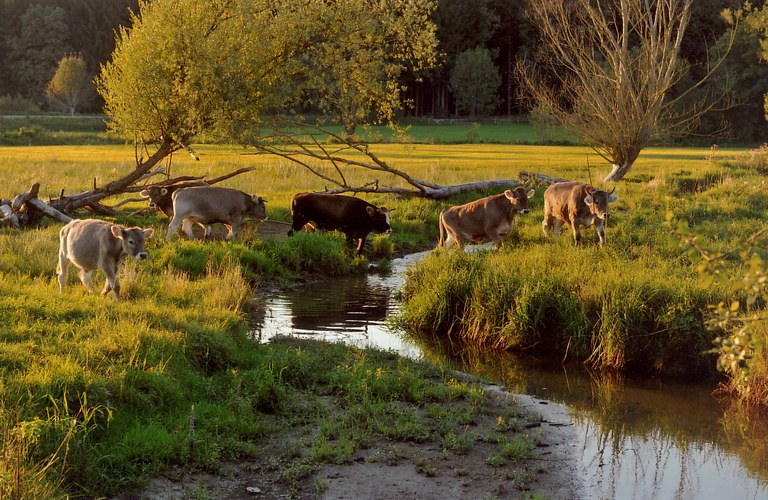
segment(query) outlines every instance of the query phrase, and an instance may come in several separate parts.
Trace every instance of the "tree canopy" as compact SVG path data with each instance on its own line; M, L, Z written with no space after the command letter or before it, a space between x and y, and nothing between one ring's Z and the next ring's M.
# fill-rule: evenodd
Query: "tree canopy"
M450 87L456 97L458 108L469 112L470 118L474 119L478 114L485 115L495 108L498 101L498 89L501 83L501 78L497 69L492 60L490 52L486 49L478 47L463 52L457 56L455 64L450 77Z
M156 143L166 139L182 147L204 130L244 144L256 143L266 112L274 115L300 109L303 100L315 100L353 124L362 123L372 116L390 118L400 102L397 76L407 68L433 64L436 40L429 19L432 6L429 0L342 0L335 2L297 2L290 0L160 0L141 2L139 12L133 15L131 28L122 28L112 62L105 64L97 83L115 130L140 143Z
M47 88L46 95L52 102L57 104L62 107L71 114L74 114L81 104L86 98L88 92L92 86L90 76L87 70L86 62L81 55L70 54L63 57L59 63L57 70Z

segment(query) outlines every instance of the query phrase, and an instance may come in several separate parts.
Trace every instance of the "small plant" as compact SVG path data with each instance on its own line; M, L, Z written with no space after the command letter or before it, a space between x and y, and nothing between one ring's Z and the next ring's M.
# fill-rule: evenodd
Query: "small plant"
M506 465L508 462L507 458L501 455L495 454L490 456L486 459L486 463L491 466L497 468Z

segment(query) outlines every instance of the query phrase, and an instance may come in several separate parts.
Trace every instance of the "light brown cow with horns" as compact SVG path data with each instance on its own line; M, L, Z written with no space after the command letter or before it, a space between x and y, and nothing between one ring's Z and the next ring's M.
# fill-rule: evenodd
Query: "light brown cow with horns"
M580 226L588 227L594 224L601 245L605 244L606 239L604 226L609 218L609 204L616 202L619 197L612 192L616 189L607 192L584 183L571 181L556 183L548 187L544 194L544 218L542 224L544 235L548 236L553 229L556 236L559 236L562 225L567 222L571 225L575 241L579 244L581 237Z

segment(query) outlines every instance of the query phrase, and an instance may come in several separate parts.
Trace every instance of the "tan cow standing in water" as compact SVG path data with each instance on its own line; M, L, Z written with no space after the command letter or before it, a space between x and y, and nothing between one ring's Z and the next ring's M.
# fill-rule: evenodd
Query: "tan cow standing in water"
M449 207L441 212L439 218L439 228L440 236L438 248L444 246L448 249L455 242L462 250L466 241L481 242L489 238L500 249L504 238L511 229L515 218L519 214L529 214L528 201L534 194L533 188L526 192L524 188L518 187L513 190L506 190L504 193L487 197L459 206Z
M105 273L106 281L102 295L114 290L116 298L120 300L120 286L117 275L122 259L126 256L143 259L149 255L144 249L145 240L153 234L154 229L143 229L138 227L128 228L105 221L93 219L72 220L60 230L60 244L57 269L60 292L62 292L67 279L68 268L71 263L80 269L80 279L89 292L93 292L92 277L93 271L99 269Z
M604 225L610 217L608 205L618 200L618 196L609 192L603 191L581 182L563 182L553 184L547 188L544 194L544 218L542 224L544 235L548 236L553 229L556 236L559 236L562 225L567 222L571 225L575 241L579 244L581 237L580 226L587 228L594 224L601 245L605 244L605 234Z

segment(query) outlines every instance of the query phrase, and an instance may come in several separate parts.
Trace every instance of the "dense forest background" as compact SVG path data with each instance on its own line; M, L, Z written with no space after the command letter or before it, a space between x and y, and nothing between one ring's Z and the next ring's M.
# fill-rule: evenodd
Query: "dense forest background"
M403 82L407 87L404 116L442 118L472 116L514 117L528 113L518 98L514 67L519 58L534 59L542 48L537 34L526 17L524 0L439 0L434 14L441 55L440 67L423 74L409 77ZM139 0L0 0L0 113L48 111L52 104L44 97L61 59L72 54L82 56L90 75L97 75L103 62L108 61L114 48L116 28L130 22L129 8L137 12ZM734 46L719 74L698 91L726 97L724 106L709 113L699 125L697 135L744 143L763 142L768 135L768 123L764 120L763 95L768 89L768 65L759 61L759 40L738 32ZM730 28L720 15L724 8L737 8L741 4L732 0L696 0L682 52L691 80L703 73L715 50L724 44ZM462 55L478 49L486 50L494 64L488 70L492 96L480 109L461 105L460 90L451 78ZM79 106L78 112L100 112L102 103L93 90ZM315 111L313 102L307 102L303 111L309 113Z

